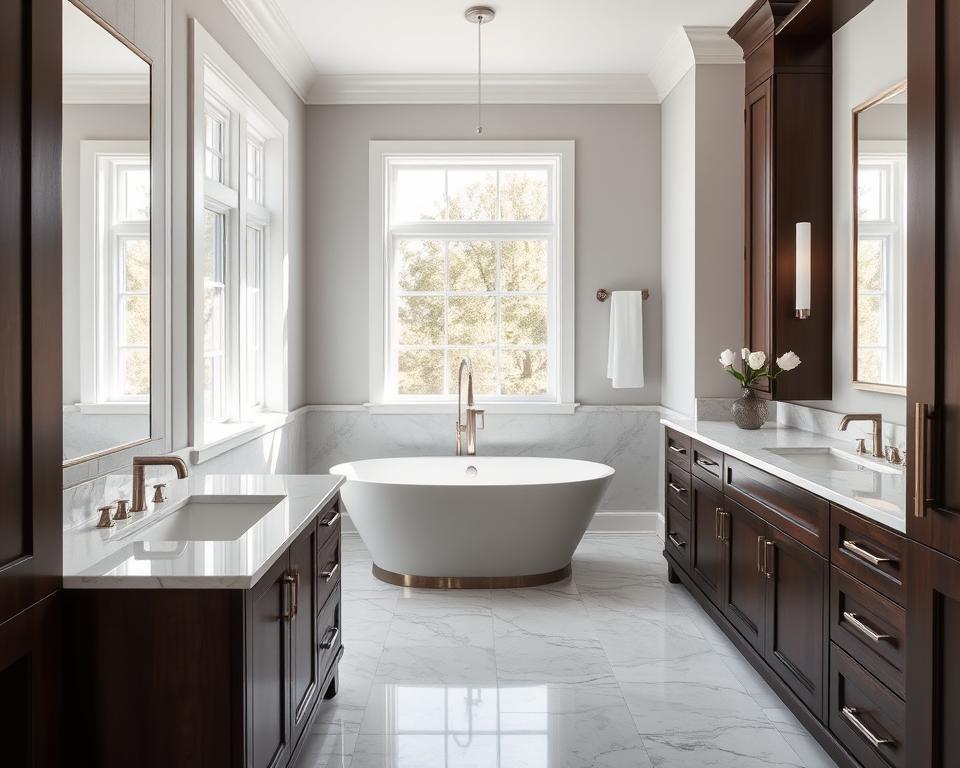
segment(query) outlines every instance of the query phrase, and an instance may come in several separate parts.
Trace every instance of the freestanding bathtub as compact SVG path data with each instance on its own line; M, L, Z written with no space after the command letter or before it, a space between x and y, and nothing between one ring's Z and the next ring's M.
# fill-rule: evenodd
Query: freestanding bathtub
M339 464L329 471L348 478L341 490L342 504L372 555L374 574L383 581L406 586L442 588L507 588L549 583L569 576L571 559L615 471L602 463L552 458L467 456L375 459Z

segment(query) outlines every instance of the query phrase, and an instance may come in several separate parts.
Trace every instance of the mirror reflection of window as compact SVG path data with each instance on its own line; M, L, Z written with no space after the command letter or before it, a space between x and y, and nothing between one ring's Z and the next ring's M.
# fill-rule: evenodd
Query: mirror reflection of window
M887 95L856 112L856 250L854 295L856 323L855 382L869 388L894 388L904 386L906 377L906 272L907 250L906 210L907 153L906 136L906 88Z
M63 399L64 461L69 462L150 438L151 228L150 65L81 7L68 0L63 0L63 200Z

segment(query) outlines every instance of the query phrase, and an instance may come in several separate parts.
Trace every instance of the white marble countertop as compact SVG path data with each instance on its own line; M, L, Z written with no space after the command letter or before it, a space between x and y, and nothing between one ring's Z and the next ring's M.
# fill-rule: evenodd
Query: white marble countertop
M63 582L66 589L139 588L177 588L246 589L252 587L332 498L344 481L344 477L332 475L207 475L171 481L167 485L168 500L159 504L149 503L146 512L133 514L129 520L116 522L113 528L98 529L93 520L63 532ZM192 500L210 496L249 502L252 497L261 497L273 508L237 538L224 541L142 541L139 536Z
M842 440L816 433L770 423L758 430L742 430L732 422L698 420L684 417L661 418L661 423L756 467L896 531L906 533L906 475L899 467L895 473L876 472L866 468L873 462L883 463L882 459L857 456L851 447L852 439ZM865 468L859 469L852 465L853 471L835 471L815 469L798 463L788 457L774 453L769 449L810 448L826 447L848 454Z

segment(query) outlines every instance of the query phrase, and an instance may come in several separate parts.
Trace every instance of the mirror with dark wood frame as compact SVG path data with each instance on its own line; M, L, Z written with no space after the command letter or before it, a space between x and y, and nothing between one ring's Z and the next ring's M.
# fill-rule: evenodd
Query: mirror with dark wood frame
M127 41L79 2L63 1L63 142L62 146L63 306L63 462L67 466L151 439L151 218L150 62Z

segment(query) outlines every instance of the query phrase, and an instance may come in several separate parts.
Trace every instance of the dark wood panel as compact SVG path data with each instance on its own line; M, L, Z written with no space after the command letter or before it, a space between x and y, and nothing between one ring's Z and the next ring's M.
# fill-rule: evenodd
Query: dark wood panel
M689 471L690 467L690 457L692 441L690 437L667 427L665 430L665 455L668 460L683 469Z
M800 0L794 9L781 23L778 35L785 36L807 37L813 35L820 36L831 35L838 30L868 6L873 0Z
M66 627L70 641L65 648L70 714L66 721L71 728L70 753L73 764L100 768L135 765L162 768L181 766L236 768L243 765L241 681L242 677L243 593L238 591L113 589L107 590L70 590L63 593L67 611Z
M692 445L692 471L697 477L718 489L722 490L723 466L724 455L720 450L696 441Z
M831 677L829 728L865 768L904 768L908 765L929 765L908 763L906 758L905 703L879 683L852 658L836 645L832 645L830 657ZM871 742L871 738L884 742L876 745Z
M719 535L720 514L723 508L723 496L718 490L696 477L693 480L690 510L691 518L690 572L693 579L714 603L720 605L725 555L725 545Z
M725 462L725 494L822 555L827 556L829 544L829 502L787 482L734 458L727 456Z
M766 578L761 569L762 549L767 527L761 519L731 499L724 499L724 509L726 516L724 531L725 536L726 554L722 595L724 615L759 653L764 653L765 599L767 587Z
M907 579L910 617L907 626L907 731L909 735L907 765L935 768L955 768L960 762L960 684L960 562L917 543L911 543L909 547L910 568Z
M900 605L905 605L904 572L906 568L906 540L898 534L839 507L831 504L831 542L830 561Z
M834 566L831 570L831 591L830 634L831 640L857 659L861 665L900 697L905 696L904 675L906 652L906 613L903 608Z
M329 537L326 542L319 542L317 565L317 610L323 606L336 587L340 584L342 575L341 562L341 545L340 524L338 520L334 534Z
M690 562L690 536L691 532L689 518L669 504L665 511L665 549L684 570L689 570Z
M765 658L774 670L803 702L815 713L822 716L825 702L827 626L826 622L828 567L826 560L772 526L768 526L763 564L767 575L765 638Z
M321 681L317 648L319 641L316 617L321 607L319 602L318 559L319 555L318 536L318 526L315 521L294 541L289 550L289 572L294 576L295 610L290 623L292 644L291 657L291 712L293 716L292 741L296 744L307 724L314 705L320 694L319 688Z

